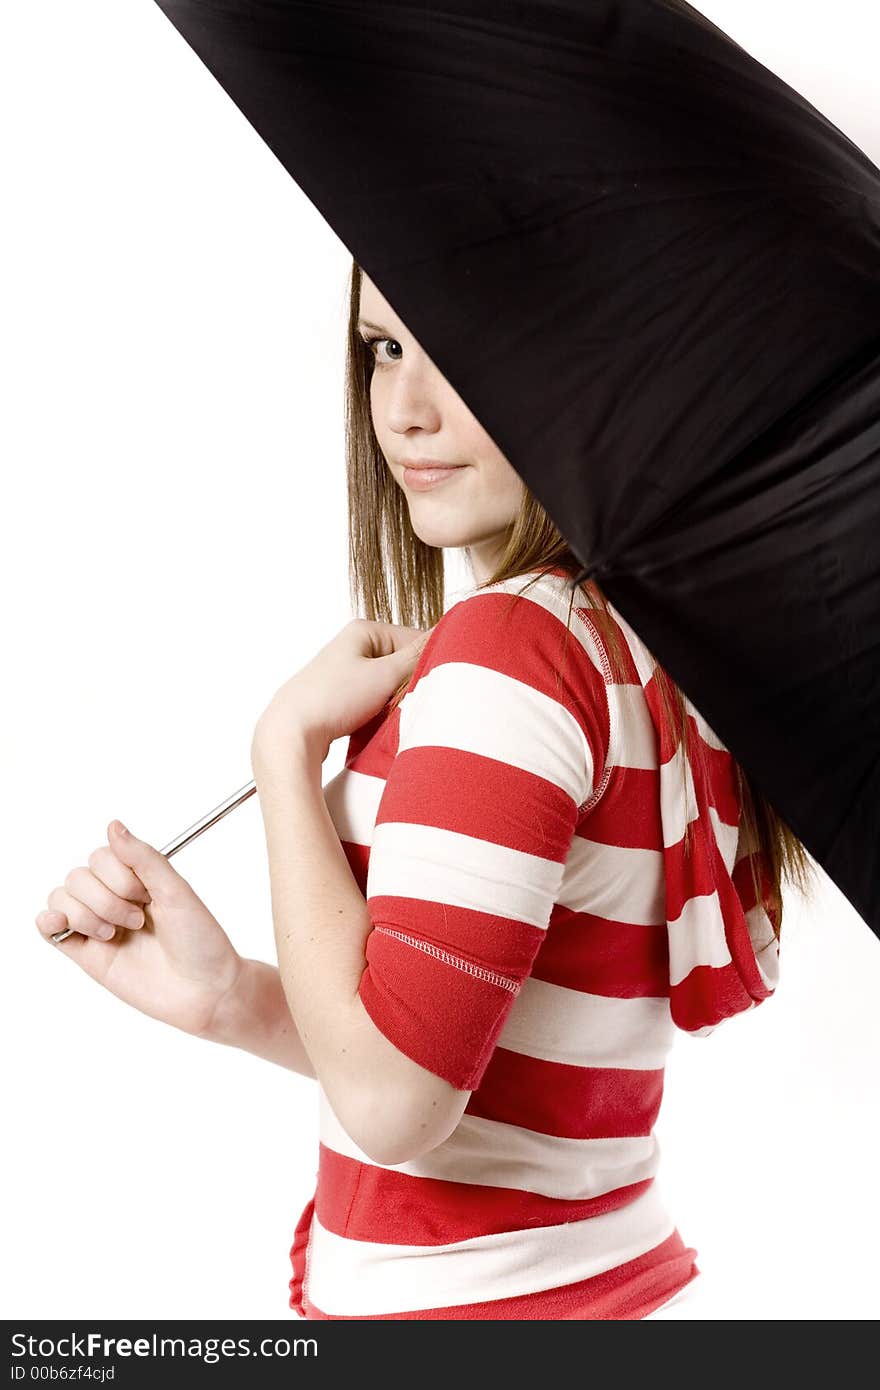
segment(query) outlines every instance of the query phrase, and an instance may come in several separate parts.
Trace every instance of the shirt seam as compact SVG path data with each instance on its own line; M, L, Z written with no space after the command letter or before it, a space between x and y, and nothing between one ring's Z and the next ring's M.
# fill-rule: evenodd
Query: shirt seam
M315 1214L314 1205L310 1218L306 1245L303 1258L303 1276L301 1292L301 1301L304 1311L307 1306L309 1279L310 1270L309 1263L312 1245Z
M588 628L594 640L602 667L606 697L609 725L609 736L605 764L602 776L589 798L578 807L579 816L594 808L606 791L614 765L611 753L616 753L617 741L617 714L610 696L609 686L613 683L613 674L607 653L596 627L582 608L576 607L575 611L583 624Z
M520 987L519 981L478 965L441 948L400 931L381 926L374 926L374 930L394 938L462 971L506 990L511 993L516 993Z

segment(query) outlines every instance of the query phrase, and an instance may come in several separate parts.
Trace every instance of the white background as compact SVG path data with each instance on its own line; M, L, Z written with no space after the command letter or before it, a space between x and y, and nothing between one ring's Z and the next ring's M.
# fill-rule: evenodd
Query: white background
M152 0L46 0L4 8L0 64L3 129L3 567L5 675L2 722L5 971L4 1316L9 1317L288 1317L288 1247L317 1170L315 1083L246 1054L181 1035L119 1003L41 939L33 920L51 891L103 841L114 816L159 847L248 781L251 728L270 695L348 620L341 394L348 252ZM874 1256L880 1234L877 1186L880 944L823 874L820 895L805 912L788 896L781 984L773 1001L705 1040L678 1039L657 1131L663 1148L660 1183L683 1238L697 1248L704 1282L691 1316L730 1319L874 1318L880 1310ZM875 7L866 0L708 0L701 9L880 161ZM260 808L254 797L174 859L246 955L275 959ZM332 746L325 781L342 766L343 740ZM454 567L451 593L466 580Z

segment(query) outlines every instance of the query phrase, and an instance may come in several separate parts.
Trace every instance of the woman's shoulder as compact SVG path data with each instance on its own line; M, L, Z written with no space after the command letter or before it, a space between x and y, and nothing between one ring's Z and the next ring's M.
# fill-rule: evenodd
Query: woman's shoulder
M573 577L565 570L544 568L503 579L492 584L469 589L450 606L432 632L435 659L460 644L477 659L481 651L488 660L493 650L502 652L508 665L519 659L529 667L536 656L545 658L554 664L570 651L575 662L589 662L607 680L612 679L603 633L609 623L615 625L616 614L609 603L606 611L583 587L573 585ZM628 647L629 634L618 629L619 639Z
M515 614L519 621L539 621L537 615L542 612L568 623L570 608L584 602L583 590L575 589L573 596L571 578L561 570L534 570L465 590L445 612L437 627L456 628L484 625L489 627L496 618L500 625L506 617Z
M584 595L572 591L569 577L563 572L533 571L467 590L446 612L433 629L421 653L410 684L414 688L424 676L447 663L488 668L494 676L506 676L566 703L606 705L607 663L593 632L573 614ZM462 681L473 679L462 670Z

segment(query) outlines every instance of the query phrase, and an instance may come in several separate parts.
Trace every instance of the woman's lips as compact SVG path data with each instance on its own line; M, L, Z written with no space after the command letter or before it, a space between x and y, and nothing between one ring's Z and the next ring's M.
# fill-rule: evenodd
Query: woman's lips
M408 488L415 491L426 491L440 484L464 469L465 465L458 466L446 466L426 468L404 468L403 481Z

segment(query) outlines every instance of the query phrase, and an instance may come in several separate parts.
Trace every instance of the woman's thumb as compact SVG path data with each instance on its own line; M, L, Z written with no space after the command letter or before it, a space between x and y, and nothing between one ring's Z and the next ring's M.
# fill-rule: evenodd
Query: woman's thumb
M177 877L167 858L162 852L146 842L137 838L118 820L113 820L108 827L108 842L116 857L133 870L152 896L160 896L163 887L169 884L171 876Z
M428 637L423 631L415 640L401 646L392 654L396 659L402 670L411 671L415 666L420 658Z

